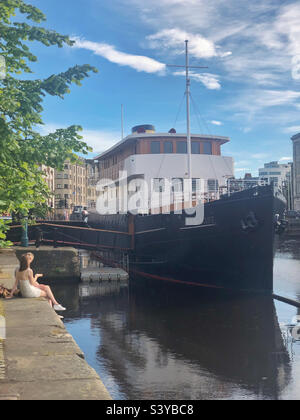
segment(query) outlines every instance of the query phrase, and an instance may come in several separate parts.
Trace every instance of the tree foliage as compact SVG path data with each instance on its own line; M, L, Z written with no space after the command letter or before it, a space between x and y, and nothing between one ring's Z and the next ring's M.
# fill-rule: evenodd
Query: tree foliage
M72 84L80 85L82 80L89 76L90 72L98 71L89 65L74 66L66 71L56 75L50 75L45 79L29 80L25 78L25 73L32 73L30 63L37 61L37 57L29 49L30 42L38 42L48 47L55 46L61 48L65 46L72 46L74 42L67 36L45 28L40 25L46 20L45 15L37 8L20 0L0 0L0 55L5 58L6 68L6 76L0 80L0 213L16 213L26 216L36 208L44 208L50 193L40 169L41 164L61 170L65 160L77 161L77 153L87 154L90 150L80 134L81 127L74 125L65 129L60 129L48 135L42 136L36 127L42 124L43 101L46 95L56 96L63 99L69 92ZM5 234L7 227L5 223L0 222L0 246L5 244ZM21 16L21 22L16 22L16 15Z

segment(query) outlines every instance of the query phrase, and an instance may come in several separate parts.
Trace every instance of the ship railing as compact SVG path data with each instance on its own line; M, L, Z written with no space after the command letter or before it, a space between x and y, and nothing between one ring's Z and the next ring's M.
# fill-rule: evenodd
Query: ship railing
M264 179L258 179L254 180L248 179L241 179L243 180L237 179L228 179L227 182L227 194L230 195L234 193L254 188L259 186L263 186L270 185L268 181ZM224 193L224 187L222 193L223 195Z

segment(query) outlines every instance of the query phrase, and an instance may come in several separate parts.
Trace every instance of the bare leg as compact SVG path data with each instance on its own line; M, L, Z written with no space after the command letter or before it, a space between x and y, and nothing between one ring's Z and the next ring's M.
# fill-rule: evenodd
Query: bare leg
M44 297L45 297L51 302L52 306L55 305L59 304L58 303L55 298L49 286L40 285L41 292L41 296Z

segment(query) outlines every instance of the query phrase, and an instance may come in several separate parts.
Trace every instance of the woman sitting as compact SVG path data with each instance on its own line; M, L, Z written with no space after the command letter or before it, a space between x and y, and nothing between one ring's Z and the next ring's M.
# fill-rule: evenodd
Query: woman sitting
M31 253L26 253L21 257L19 270L16 270L16 281L14 287L11 292L10 296L8 296L9 299L13 297L15 291L19 285L21 293L24 298L33 298L46 297L51 307L53 307L55 311L65 311L66 309L59 304L56 300L49 286L42 285L37 282L38 279L44 276L41 274L33 275L33 270L29 267L34 259L34 255Z

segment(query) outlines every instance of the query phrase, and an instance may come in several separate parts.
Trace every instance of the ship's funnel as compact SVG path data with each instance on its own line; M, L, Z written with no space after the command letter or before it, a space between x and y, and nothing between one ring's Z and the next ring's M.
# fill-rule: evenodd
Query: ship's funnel
M140 125L132 128L132 134L148 133L151 134L155 133L155 127L152 125Z

